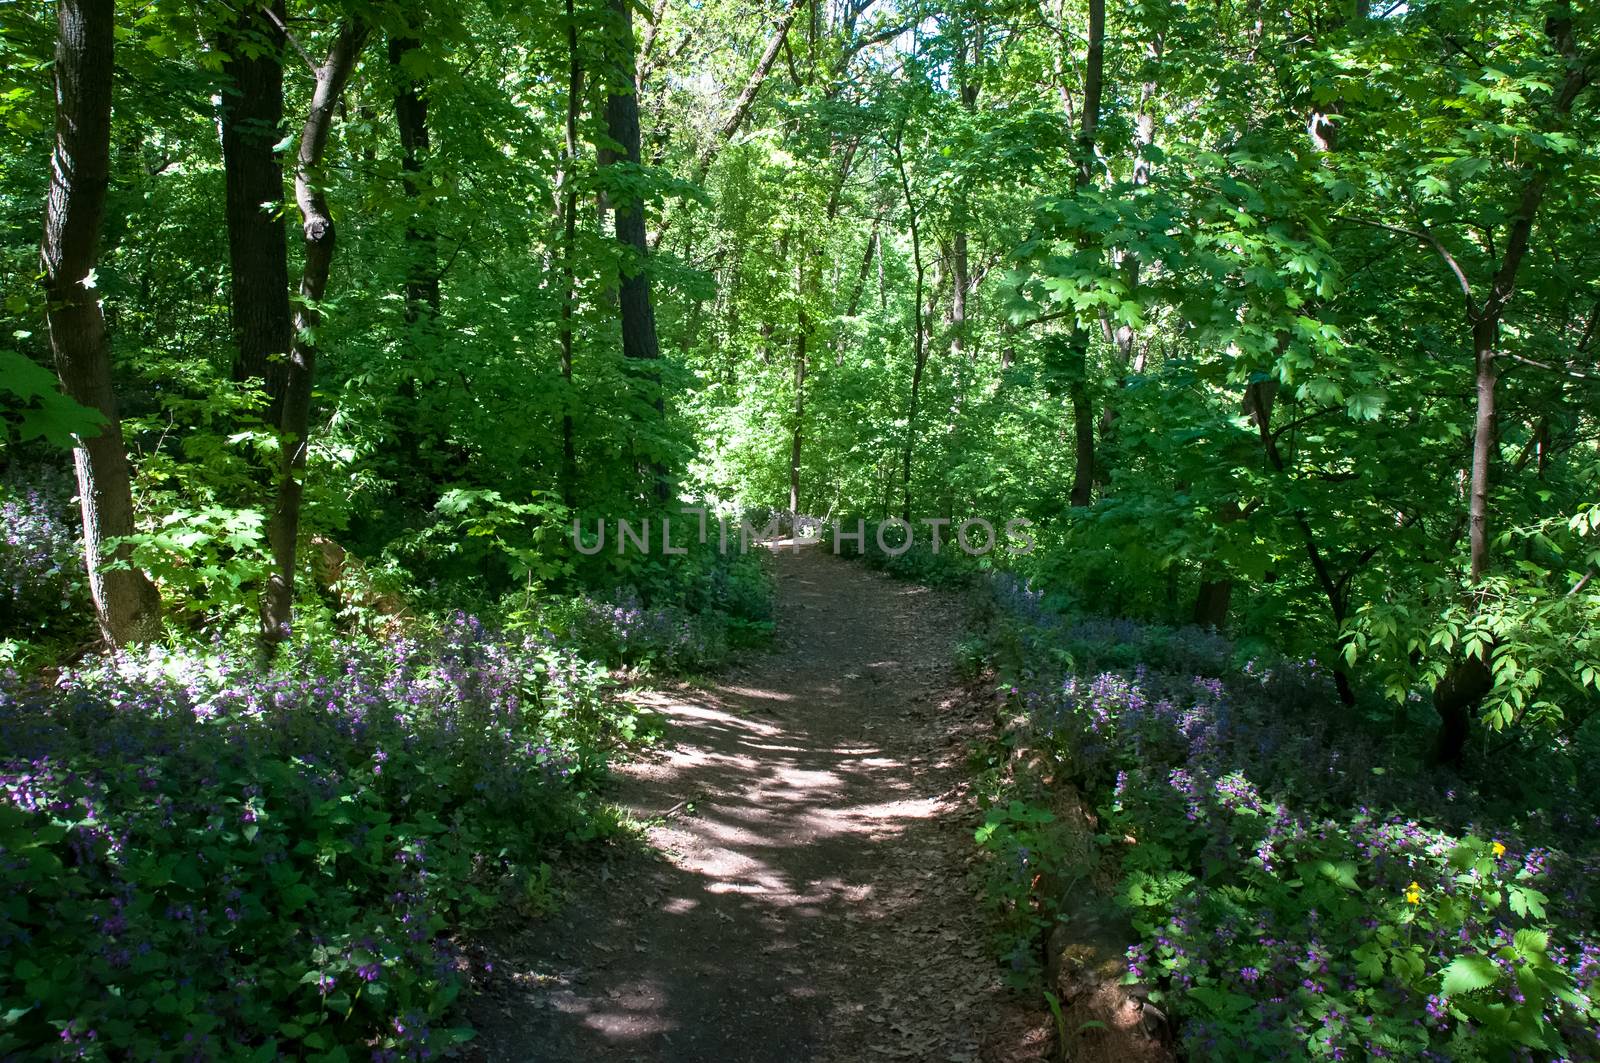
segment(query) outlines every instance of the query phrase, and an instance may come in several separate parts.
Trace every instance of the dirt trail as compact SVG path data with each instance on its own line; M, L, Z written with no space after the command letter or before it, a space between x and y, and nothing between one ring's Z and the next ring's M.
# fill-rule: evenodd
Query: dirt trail
M1022 1031L985 948L983 923L967 877L973 819L961 786L965 742L982 727L981 712L961 698L948 671L961 614L952 596L891 580L813 547L776 549L779 618L774 647L713 688L645 696L669 721L667 750L624 770L620 801L644 821L671 815L647 836L655 850L581 872L565 911L495 942L494 974L468 1007L479 1034L473 1054L486 1060L978 1060L1028 1058L1037 1030Z

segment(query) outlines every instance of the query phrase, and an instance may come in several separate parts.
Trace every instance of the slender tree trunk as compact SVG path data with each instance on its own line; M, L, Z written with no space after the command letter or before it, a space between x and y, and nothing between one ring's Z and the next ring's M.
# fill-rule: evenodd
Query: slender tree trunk
M420 40L408 34L394 33L388 39L388 59L394 94L393 107L401 150L402 187L409 209L404 237L405 257L404 320L412 352L398 391L404 404L397 429L398 445L410 467L419 474L402 482L401 489L416 498L419 505L430 509L436 498L429 477L421 474L427 463L424 435L418 417L417 404L423 385L414 367L417 355L436 326L442 302L436 236L430 214L432 208L425 198L424 168L431 149L428 121L427 85L414 69L422 54Z
M636 91L642 92L645 80L649 72L649 66L666 8L666 0L656 0L651 9L650 17L639 45L636 66ZM573 25L573 5L569 0L567 7L569 25ZM569 34L569 45L574 42L576 34L573 32ZM573 63L577 62L576 53L573 51Z
M968 237L966 231L958 231L952 239L952 274L950 319L951 331L950 354L960 356L965 352L967 325L967 300L969 281Z
M1470 582L1474 586L1481 582L1488 569L1488 502L1490 471L1497 432L1496 413L1496 395L1498 372L1495 362L1495 351L1499 320L1495 318L1477 320L1473 326L1476 404L1470 478L1469 507L1469 548Z
M1069 500L1074 507L1087 507L1092 504L1095 475L1095 420L1089 392L1088 350L1090 333L1081 323L1074 322L1069 342L1071 363L1070 393L1075 439L1075 469ZM1105 22L1104 0L1089 0L1089 28L1075 189L1082 190L1092 183L1098 119L1102 96Z
M1474 308L1472 293L1464 275L1457 274L1468 300L1472 328L1476 399L1468 513L1470 585L1476 589L1490 568L1489 489L1496 434L1497 347L1500 323L1515 294L1518 275L1529 246L1551 175L1536 160L1529 169L1509 230L1505 251L1481 308ZM1470 732L1470 713L1494 687L1489 648L1482 657L1457 657L1434 690L1434 704L1441 721L1432 756L1436 763L1459 764ZM1553 49L1565 58L1568 72L1551 105L1551 120L1563 119L1594 76L1594 59L1579 55L1570 6L1561 2L1547 19L1545 30Z
M578 121L583 92L583 69L578 44L578 30L574 0L565 0L569 65L568 92L565 128L565 158L562 207L564 228L562 254L563 292L560 333L560 368L565 389L562 404L562 452L561 490L564 503L570 507L576 504L577 475L572 395L575 305L577 298L576 257L578 200L576 174L578 163ZM660 0L649 36L652 42L665 0Z
M794 412L789 469L789 512L797 515L800 511L800 467L804 418L804 405L809 325L807 314L802 306L798 314L794 359L794 385L795 389Z
M225 205L230 259L232 320L237 346L233 367L234 380L263 379L274 413L282 396L285 359L290 345L292 318L289 296L287 236L282 210L284 197L283 170L277 151L283 117L283 52L286 37L278 25L285 13L282 0L270 5L271 16L246 6L226 22L218 44L225 54L221 125L225 180Z
M142 572L130 566L107 571L108 562L128 560L125 549L107 554L105 540L134 533L130 472L111 377L110 348L93 275L98 260L109 175L114 19L114 0L59 0L55 61L56 135L41 252L50 342L64 390L72 399L100 413L105 421L98 434L79 436L74 456L83 523L85 562L90 590L102 636L111 647L149 639L160 633L160 595Z
M881 218L874 218L874 224L863 252L862 259L857 278L848 302L845 317L852 317L856 315L871 269L879 240Z
M695 183L702 183L717 155L743 124L786 38L788 31L805 0L791 0L780 17L755 68L712 142L699 156L694 173Z
M336 230L322 187L321 166L338 104L369 33L366 24L353 19L340 26L324 63L317 71L313 96L299 144L296 171L296 200L303 221L304 262L300 286L301 303L296 313L280 422L281 460L273 512L267 527L274 566L260 600L263 638L269 645L286 638L290 630L303 485L302 481L308 450L311 399L317 353L315 333L321 322L320 305L326 293L335 248Z
M908 213L913 255L914 279L914 366L907 415L906 435L902 457L902 519L911 522L911 476L921 384L927 356L924 333L924 312L925 270L922 259L919 221L903 154L903 118L893 141L894 154Z
M958 211L961 217L959 227L952 239L952 274L950 323L951 327L950 354L960 356L965 352L967 337L967 303L970 278L968 235L965 224L968 203L964 188L958 189ZM968 47L964 39L957 44L957 77L962 108L970 115L974 113L982 84L975 72L982 58L983 40L981 27L971 46L972 56L970 63L966 57Z
M1221 630L1225 629L1231 601L1232 580L1228 578L1215 578L1208 572L1202 575L1202 580L1198 590L1192 619L1197 626Z
M1343 583L1335 575L1319 543L1307 514L1302 510L1296 510L1294 520L1302 535L1308 559L1318 584L1327 599L1336 629L1341 629L1346 618L1348 603ZM1273 469L1280 475L1286 475L1288 468L1271 427L1274 400L1277 392L1277 381L1269 380L1249 385L1245 391L1244 410L1256 424L1264 451ZM1332 662L1332 670L1341 702L1353 706L1357 700L1344 660Z

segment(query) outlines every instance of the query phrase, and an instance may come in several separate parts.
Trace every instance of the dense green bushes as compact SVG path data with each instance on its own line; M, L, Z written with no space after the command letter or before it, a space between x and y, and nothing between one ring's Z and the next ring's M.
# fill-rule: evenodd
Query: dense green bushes
M51 688L9 677L0 693L6 905L0 927L11 962L0 983L8 1014L1 1042L8 1051L95 1049L142 1056L318 1053L344 1044L410 1054L458 1041L462 1031L436 1028L460 985L461 971L446 934L480 913L503 883L535 868L551 846L608 829L589 796L627 714L603 701L604 673L554 644L498 638L459 615L434 636L387 645L354 641L297 653L262 673L248 654L151 651L65 673Z
M72 484L64 475L18 466L0 490L0 598L8 607L0 624L10 668L0 676L0 910L0 1055L125 1058L425 1057L471 1035L451 1021L468 963L456 943L497 904L547 893L553 852L615 833L619 824L597 795L613 753L651 733L650 722L611 695L613 667L676 673L708 671L771 631L771 582L758 557L698 549L679 564L604 568L618 587L602 598L568 578L564 590L486 597L481 586L439 583L402 617L374 612L373 576L349 558L337 587L305 567L296 643L265 665L253 638L248 586L172 619L169 644L42 671L87 636L86 593L71 512ZM426 607L448 597L477 601L496 621Z
M518 882L538 880L540 864L555 847L612 832L616 824L593 798L610 750L635 727L631 710L606 699L605 671L552 642L498 636L460 614L430 634L386 644L357 640L295 651L264 672L249 653L156 650L125 655L64 673L50 686L9 675L0 686L0 936L8 961L0 975L0 1052L106 1058L281 1056L350 1052L380 1058L422 1058L468 1036L447 1021L465 969L451 937Z
M1418 769L1427 714L1364 713L1339 705L1325 667L1314 661L1243 659L1214 633L1061 616L1025 585L1004 575L989 583L990 650L1008 682L1007 697L1022 724L1013 739L1047 755L1051 774L1077 782L1100 810L1100 842L1111 847L1120 870L1120 898L1142 939L1130 953L1129 976L1155 982L1195 1059L1374 1058L1503 1059L1519 1053L1590 1059L1600 1048L1593 1031L1600 1012L1600 941L1593 878L1600 816L1593 755L1600 740L1590 728L1563 740L1505 743L1462 775ZM994 889L1017 934L1036 933L1058 898L1031 896L1038 882L1059 882L1060 853L1050 848L1050 812L1000 793L980 838L994 855Z

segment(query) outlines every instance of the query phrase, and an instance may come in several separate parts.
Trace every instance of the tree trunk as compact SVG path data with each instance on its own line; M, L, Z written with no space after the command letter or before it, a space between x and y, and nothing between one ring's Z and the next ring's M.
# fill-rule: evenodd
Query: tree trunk
M1071 373L1070 393L1075 434L1075 467L1069 502L1075 507L1089 507L1092 503L1095 477L1095 420L1088 385L1088 329L1076 321L1070 335ZM1103 0L1089 0L1089 26L1081 123L1078 141L1078 162L1074 185L1076 191L1086 187L1092 182L1098 119L1102 96L1105 20Z
M712 142L699 157L694 174L695 183L703 183L710 167L726 142L732 138L747 117L757 95L780 51L790 28L804 0L791 0L776 25L756 66L727 117L718 129Z
M789 470L789 513L800 514L800 463L802 448L802 435L804 420L804 392L807 368L807 349L809 326L807 314L802 306L798 314L795 348L794 381L795 390L794 413ZM802 298L804 298L804 288L802 284Z
M860 307L860 303L873 262L879 239L881 218L875 218L873 227L866 243L856 281L847 304L845 317L854 317Z
M578 45L578 32L574 0L565 0L569 65L568 92L565 128L565 158L563 176L563 240L562 253L563 297L561 309L560 341L561 345L560 368L565 388L562 404L562 445L563 455L560 482L563 501L568 507L575 506L577 476L572 394L575 307L577 296L576 262L577 214L578 119L583 93L583 68ZM649 34L652 41L663 8L659 6Z
M263 380L274 412L268 418L274 421L283 390L284 366L291 339L292 317L289 295L287 237L282 211L284 197L283 170L277 151L283 117L283 50L287 41L279 23L285 14L282 0L270 7L272 17L247 7L226 21L218 43L225 55L221 126L225 181L225 210L229 243L232 323L237 345L232 374L235 382L256 378Z
M967 337L967 301L970 278L968 235L965 225L968 204L964 187L957 190L960 225L952 240L951 335L950 352L958 357L965 352ZM981 84L974 71L982 59L983 38L980 26L971 46L972 55L970 63L966 58L968 45L965 40L958 41L956 70L960 99L964 110L970 115L975 112Z
M614 202L615 236L624 248L617 292L624 358L653 363L660 357L647 262L649 253L646 235L646 205L641 198ZM642 162L638 102L635 92L635 53L630 0L611 0L611 11L622 46L616 61L617 68L607 92L606 115L608 137L623 149L620 157L613 148L602 151L601 165L616 165L625 162L636 167ZM664 469L657 464L652 466L656 497L664 501L669 493ZM658 372L652 371L646 376L655 392L654 405L659 415L665 411Z
M293 603L297 545L303 494L302 478L307 458L311 399L317 353L315 333L321 321L320 306L326 292L335 248L336 230L322 189L320 172L336 109L368 35L367 25L354 19L340 26L325 61L316 73L315 89L299 144L296 171L296 199L303 221L304 263L300 286L301 301L295 317L280 423L281 451L279 478L273 512L267 527L274 566L260 600L263 639L269 644L283 640L289 634Z
M1530 246L1533 229L1551 177L1537 159L1531 164L1510 226L1506 248L1481 309L1472 307L1472 293L1464 275L1457 276L1467 297L1472 327L1476 401L1469 499L1469 581L1475 589L1489 569L1489 482L1496 440L1497 343L1501 321L1515 294L1518 273ZM1472 709L1493 689L1492 647L1484 649L1482 657L1456 657L1435 691L1435 706L1441 720L1433 754L1435 763L1458 764L1463 755ZM1592 77L1591 64L1579 57L1570 7L1562 2L1547 19L1545 30L1552 46L1567 62L1568 73L1551 104L1551 118L1564 118Z
M969 280L968 236L964 230L955 234L952 243L952 276L950 322L951 328L950 354L958 356L965 352L967 324L967 299Z
M1476 404L1469 495L1469 549L1470 583L1475 586L1481 581L1488 568L1488 503L1489 477L1496 435L1496 392L1498 372L1495 363L1495 345L1499 321L1495 318L1477 320L1473 326Z
M1319 586L1327 599L1336 630L1341 630L1347 615L1346 579L1337 578L1320 545L1305 510L1295 510L1294 521L1301 533L1311 568ZM1273 406L1278 389L1278 381L1270 379L1246 385L1243 410L1256 424L1264 452L1273 470L1281 476L1287 476L1287 465L1278 446L1271 424ZM1343 657L1333 662L1331 667L1341 703L1354 706L1356 697Z
M920 398L920 387L927 355L924 339L924 308L925 272L922 259L919 222L903 154L903 118L892 145L908 213L913 255L914 278L914 366L907 415L906 435L902 458L902 519L909 523L911 519L911 473Z
M1213 578L1204 575L1197 594L1192 620L1198 626L1225 630L1231 599L1232 580L1228 578Z
M109 176L114 24L114 0L60 0L57 7L59 33L55 58L56 135L41 252L50 342L63 388L72 399L99 412L106 421L97 434L79 436L74 455L83 522L85 561L89 586L102 636L112 647L156 637L160 629L159 593L142 572L130 566L107 571L107 562L128 560L125 549L106 554L105 540L134 533L130 472L111 380L110 348L93 275L98 259Z
M408 58L420 49L420 42L412 37L395 35L389 39L389 60L395 80L394 108L402 151L402 175L403 187L411 208L405 235L407 254L407 275L405 319L408 325L435 319L440 309L441 295L436 235L424 218L428 205L422 202L422 171L431 147L428 125L428 104L425 94L426 84L405 70Z
M442 303L436 237L429 213L432 207L424 198L423 168L431 150L425 82L411 68L421 56L421 42L413 36L396 32L388 38L388 59L393 86L393 106L401 149L402 187L409 208L404 237L405 256L404 319L411 347L399 391L403 404L396 433L399 451L415 474L398 485L424 509L431 509L437 498L427 468L427 453L416 405L423 385L414 367L419 350L436 323Z
M1457 659L1434 688L1433 703L1440 721L1429 760L1436 765L1459 766L1462 761L1466 743L1469 737L1472 712L1493 687L1493 678L1489 666L1480 657L1463 657Z

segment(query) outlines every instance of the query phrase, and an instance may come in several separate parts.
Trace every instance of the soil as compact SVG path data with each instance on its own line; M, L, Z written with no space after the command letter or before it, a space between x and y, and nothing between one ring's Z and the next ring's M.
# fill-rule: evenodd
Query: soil
M687 1061L1022 1060L1047 1058L1050 1019L1005 989L990 953L970 869L975 816L963 784L965 746L988 728L990 708L964 695L949 668L962 613L956 596L891 580L815 546L774 545L779 615L773 647L709 687L640 694L668 720L666 748L621 770L616 800L649 827L645 845L563 873L567 904L553 916L529 920L483 943L491 969L466 1009L479 1032L470 1054L481 1060Z

